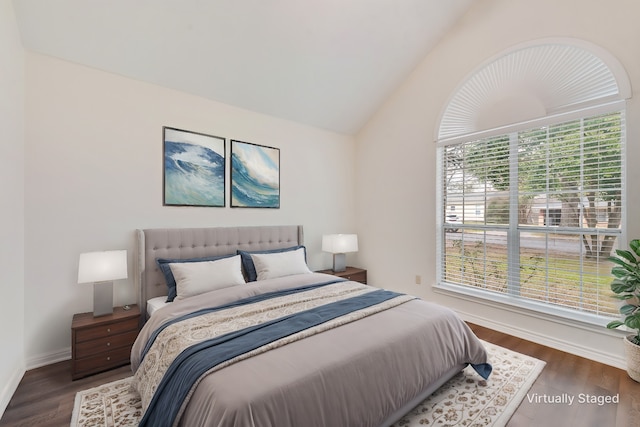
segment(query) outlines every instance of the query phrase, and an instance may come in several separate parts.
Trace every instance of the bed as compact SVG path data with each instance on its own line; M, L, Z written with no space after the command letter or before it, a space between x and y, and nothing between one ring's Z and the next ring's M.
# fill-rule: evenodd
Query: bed
M390 426L470 363L486 379L492 370L485 349L465 323L450 309L412 297L311 271L306 267L303 226L258 226L254 227L232 227L137 230L136 282L144 325L133 347L131 356L134 384L142 396L144 415L140 425L269 427L324 426ZM233 287L215 284L216 289L204 292L196 285L204 271L234 283ZM173 302L162 303L168 293L166 273L167 264L176 275L178 294ZM234 272L242 264L241 280ZM146 303L155 298L156 304L154 309Z

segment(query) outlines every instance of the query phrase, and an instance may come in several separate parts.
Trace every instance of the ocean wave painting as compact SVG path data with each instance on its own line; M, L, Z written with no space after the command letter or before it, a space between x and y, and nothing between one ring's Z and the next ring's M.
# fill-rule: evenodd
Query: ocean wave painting
M238 207L280 208L280 166L279 149L255 144L232 140L231 145L231 207Z
M164 127L164 205L225 207L225 139L208 135Z

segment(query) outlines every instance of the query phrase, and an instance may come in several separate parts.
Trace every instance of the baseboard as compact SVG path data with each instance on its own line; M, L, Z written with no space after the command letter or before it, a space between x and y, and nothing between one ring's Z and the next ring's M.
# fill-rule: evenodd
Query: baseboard
M626 370L626 362L623 355L607 353L590 348L563 341L528 330L519 328L512 325L464 312L459 312L460 316L466 321L504 333L572 354L602 363L607 365Z
M18 386L26 371L26 369L23 364L17 368L13 373L10 379L7 384L3 387L0 393L0 418L1 418L9 404L11 399L18 387Z
M27 370L29 370L44 366L63 361L71 359L71 347L54 352L49 353L35 357L29 358L26 363Z

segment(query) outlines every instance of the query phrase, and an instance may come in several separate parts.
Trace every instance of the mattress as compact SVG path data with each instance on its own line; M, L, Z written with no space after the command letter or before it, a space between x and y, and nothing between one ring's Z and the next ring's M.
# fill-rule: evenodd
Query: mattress
M166 306L171 303L166 302L167 298L167 296L161 296L159 297L155 297L147 301L146 310L147 308L147 313L148 317L152 317L150 316L157 310Z

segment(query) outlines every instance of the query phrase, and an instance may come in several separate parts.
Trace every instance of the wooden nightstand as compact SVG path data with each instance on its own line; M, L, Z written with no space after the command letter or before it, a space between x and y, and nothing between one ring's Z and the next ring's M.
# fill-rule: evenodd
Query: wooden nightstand
M74 380L130 363L130 351L139 331L139 323L140 311L138 305L131 305L129 310L125 310L121 307L114 308L113 314L95 317L92 312L75 314L72 323L72 379Z
M347 266L345 271L341 272L335 272L331 269L323 270L317 272L320 273L331 274L336 276L345 278L349 280L360 282L367 285L367 270L359 268Z

